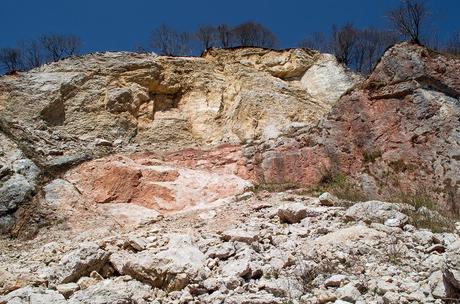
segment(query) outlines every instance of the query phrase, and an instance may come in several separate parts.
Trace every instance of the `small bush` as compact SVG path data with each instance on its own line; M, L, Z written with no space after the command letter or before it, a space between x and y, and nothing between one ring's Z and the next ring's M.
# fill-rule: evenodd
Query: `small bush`
M415 210L406 212L409 217L409 223L415 227L428 229L436 233L446 232L450 232L455 230L454 222L456 221L451 218L447 217L440 214L438 206L430 195L422 191L419 191L414 194L402 191L396 195L390 198L389 201L407 204L413 206Z
M369 198L341 172L337 171L326 170L318 186L309 190L310 194L317 196L318 195L324 192L329 192L333 194L339 198L343 200L356 202L357 201L365 201Z
M404 257L404 248L402 244L400 242L398 238L394 237L388 246L385 251L385 257L389 263L396 264L394 265L399 265Z
M382 156L382 152L379 150L372 150L374 151L364 152L363 154L364 162L367 163L374 163L376 160Z

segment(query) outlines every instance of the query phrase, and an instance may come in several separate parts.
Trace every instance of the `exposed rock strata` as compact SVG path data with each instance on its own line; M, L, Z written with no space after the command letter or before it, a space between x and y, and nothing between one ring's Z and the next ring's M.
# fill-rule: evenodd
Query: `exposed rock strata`
M339 64L334 57L303 49L276 51L253 48L228 49L210 49L201 58L178 58L129 53L99 53L62 60L25 73L2 77L0 81L0 127L2 146L15 145L23 155L39 168L44 179L59 177L74 166L110 154L168 150L172 152L191 147L211 148L224 143L239 144L257 139L263 141L314 122L327 112L343 93L360 79ZM212 173L205 175L173 167L179 183L194 179L211 185L207 192L212 199L193 199L190 203L176 202L171 187L160 185L162 177L146 177L144 184L135 177L140 171L121 172L120 166L101 165L86 182L95 179L96 187L101 183L101 189L87 188L81 189L81 183L74 186L85 195L95 189L94 201L126 203L133 201L140 205L156 206L160 209L181 210L187 205L204 203L233 195L234 191L219 195L227 189L217 191L216 184L227 184L232 189L236 178ZM10 176L17 189L12 189L7 180L2 180L0 191L0 214L3 227L10 227L12 223L11 213L34 192L36 175L30 180L20 174ZM116 189L105 189L103 184L123 181L125 173L127 180L135 183L122 189L124 197L117 197ZM228 151L219 149L209 155L222 164ZM243 169L235 174L248 180L243 156L234 164ZM129 196L153 194L168 203L161 203ZM15 200L1 201L13 192L17 194ZM3 171L15 172L13 167L2 165ZM243 183L238 181L238 194ZM174 201L171 207L165 205Z
M460 130L458 126L460 114L460 89L459 58L438 54L420 46L404 43L393 47L386 52L368 79L342 97L327 116L314 127L301 130L293 137L276 140L272 145L263 144L261 153L253 153L261 160L258 169L259 179L269 182L293 182L309 186L318 184L326 175L340 172L346 176L355 180L365 192L374 197L393 195L402 192L426 194L435 198L446 211L457 214L460 202L460 156Z

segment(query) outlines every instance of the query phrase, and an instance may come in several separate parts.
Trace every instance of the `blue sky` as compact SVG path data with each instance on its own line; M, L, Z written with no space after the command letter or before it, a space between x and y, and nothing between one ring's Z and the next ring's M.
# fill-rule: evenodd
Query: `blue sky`
M12 46L18 41L39 36L44 33L74 33L82 38L84 52L107 50L132 50L137 46L147 44L151 30L162 23L166 23L180 30L193 32L198 24L211 24L224 23L235 24L249 20L258 21L269 27L280 39L282 47L292 47L308 33L318 31L328 31L333 23L340 24L350 21L359 27L388 25L384 16L388 9L398 5L399 0L277 0L231 0L227 1L209 0L182 1L176 0L153 1L149 0L1 0L0 9L0 27L2 31L0 38L0 47ZM460 0L429 0L428 4L433 12L433 23L442 39L454 32L460 30Z

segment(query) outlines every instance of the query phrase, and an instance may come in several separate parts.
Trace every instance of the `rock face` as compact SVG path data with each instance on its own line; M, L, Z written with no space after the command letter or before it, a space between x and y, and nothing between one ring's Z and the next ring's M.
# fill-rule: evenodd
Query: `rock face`
M178 58L130 53L98 53L53 63L28 72L0 78L0 139L3 150L8 150L5 160L0 158L0 226L7 231L14 221L11 214L34 192L39 167L45 176L59 176L80 163L111 154L122 153L127 157L133 152L160 151L176 152L191 147L212 148L225 143L238 144L254 140L265 141L314 122L327 112L343 93L361 79L344 68L331 56L304 49L277 51L253 48L232 49L209 49L202 57ZM103 203L132 203L162 210L179 211L190 205L203 204L225 198L240 192L245 183L233 176L211 173L196 172L162 162L163 169L127 169L114 159L86 163L78 172L69 173L69 178L77 179L76 189L82 192L85 199L91 191L89 200ZM219 168L232 166L226 157L234 159L231 173L247 180L251 165L246 166L242 149L232 151L217 149L213 155L205 155L220 163ZM182 153L181 163L190 164L190 155L201 151ZM125 179L127 183L121 187L120 183ZM197 194L206 196L197 200ZM216 163L207 161L215 168ZM94 173L87 170L94 167ZM176 162L178 157L171 156Z
M457 213L460 202L459 178L460 174L460 135L458 125L460 113L460 76L459 72L460 59L432 52L423 47L407 43L403 43L390 48L382 58L371 75L352 91L344 95L327 116L314 127L300 131L292 137L277 141L282 143L271 148L259 150L259 178L268 182L294 182L305 185L314 185L332 173L339 172L355 180L365 192L373 196L403 192L414 192L421 189L435 197L446 211Z

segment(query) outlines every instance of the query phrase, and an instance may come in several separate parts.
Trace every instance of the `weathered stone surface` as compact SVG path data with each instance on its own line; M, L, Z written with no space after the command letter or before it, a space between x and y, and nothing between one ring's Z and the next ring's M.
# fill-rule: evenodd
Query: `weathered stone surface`
M249 244L250 244L258 239L258 235L256 231L248 230L247 229L235 228L236 229L231 229L227 230L222 233L222 238L227 241L231 241L242 242Z
M384 223L389 226L402 227L408 220L408 216L399 211L405 210L403 205L378 201L370 201L366 202L360 203L354 205L347 210L345 215L347 219L356 221L375 222L379 222ZM406 206L406 209L411 207L410 206Z
M300 203L289 203L282 206L278 209L278 216L281 222L293 223L297 223L299 222L307 216L307 208L304 204Z
M150 301L154 298L150 287L139 282L130 280L124 281L123 278L119 278L112 280L104 280L84 290L78 291L69 299L68 304L111 304L116 303L125 304L135 303L142 304L153 303Z
M315 126L299 132L292 137L283 139L282 144L274 146L261 146L259 150L259 165L260 179L266 182L289 182L310 186L318 184L329 172L340 172L360 187L369 195L374 197L395 195L395 193L413 193L422 189L438 201L445 211L454 213L459 209L460 195L459 181L460 171L460 132L458 126L460 111L458 100L460 93L459 58L443 55L414 44L403 43L394 46L387 51L367 80L343 96L326 118Z
M448 247L444 259L443 272L448 282L456 288L460 290L460 241L456 241Z
M66 304L67 302L63 295L62 295L56 291L38 287L32 287L28 286L14 291L5 296L0 296L0 303L21 304Z
M170 236L170 240L168 245L168 249L159 252L155 254L148 251L143 251L131 257L128 257L128 260L122 269L123 273L131 276L154 287L161 288L167 290L180 290L197 278L204 266L205 256L193 243L189 235L175 234Z
M319 197L320 204L324 206L333 206L337 204L339 199L330 193L326 192L324 193L322 193Z
M21 204L27 201L31 196L35 190L37 184L40 171L34 162L28 158L18 146L4 134L0 130L0 233L8 232L12 227L14 223L14 219L13 214Z
M99 271L109 259L110 254L102 249L95 243L85 243L78 246L80 247L62 257L58 264L50 275L53 280L61 284L72 282L74 282L83 276L88 275L93 271Z
M192 209L207 207L213 204L218 204L232 199L235 195L243 193L251 186L250 182L238 176L242 172L238 170L237 161L238 151L231 147L223 147L219 152L231 154L235 152L234 156L229 156L229 161L221 165L203 161L199 165L195 164L199 159L187 159L186 156L171 155L168 161L164 161L154 155L115 156L88 162L69 171L66 175L66 179L79 189L86 201L102 204L132 204L152 209L165 214Z

